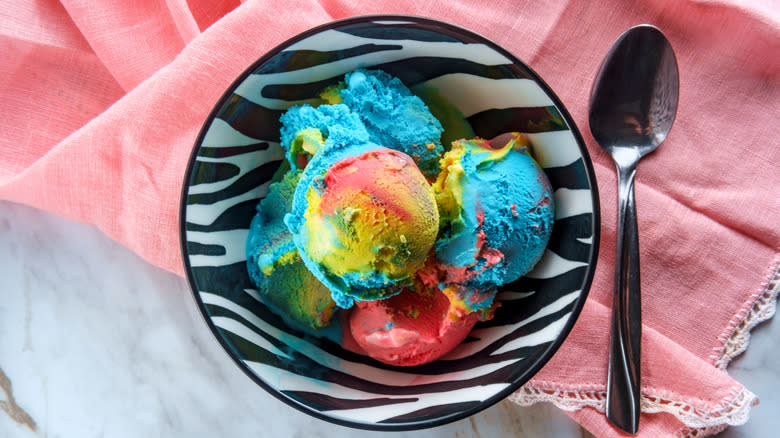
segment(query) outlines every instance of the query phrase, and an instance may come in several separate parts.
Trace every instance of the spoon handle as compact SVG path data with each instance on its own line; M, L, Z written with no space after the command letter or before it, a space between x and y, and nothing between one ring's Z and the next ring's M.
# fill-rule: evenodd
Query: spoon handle
M637 166L633 165L618 165L618 189L619 205L617 229L617 244L616 265L610 339L610 349L606 407L607 418L617 427L628 433L635 434L638 428L640 408L641 299L640 286L639 251L637 220L634 196L634 178Z

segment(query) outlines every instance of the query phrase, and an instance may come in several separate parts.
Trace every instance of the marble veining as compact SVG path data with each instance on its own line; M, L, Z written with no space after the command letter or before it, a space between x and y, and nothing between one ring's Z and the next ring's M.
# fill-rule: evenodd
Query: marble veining
M259 388L235 366L204 324L184 279L153 267L93 227L76 223L21 205L0 201L0 425L0 437L19 438L37 437L248 436L377 438L382 437L548 437L577 438L589 435L565 414L547 403L524 408L505 401L467 419L424 431L392 433L355 430L318 420L289 407ZM780 324L772 320L756 328L747 353L733 362L728 371L759 395L761 402L747 425L725 431L721 436L729 438L768 436L780 428L777 412L780 405L780 371L774 366L780 359L774 343L780 333Z
M0 400L0 410L4 411L12 420L21 425L29 427L32 431L36 431L36 425L34 421L27 412L26 412L17 405L13 397L12 384L1 368L0 371L0 388L5 394L7 400Z

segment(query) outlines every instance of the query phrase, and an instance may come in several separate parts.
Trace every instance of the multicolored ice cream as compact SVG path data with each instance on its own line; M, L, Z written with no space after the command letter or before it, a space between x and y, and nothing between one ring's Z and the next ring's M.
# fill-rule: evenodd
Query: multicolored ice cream
M336 307L329 289L314 277L304 264L292 239L292 235L284 222L284 215L291 210L294 192L302 172L297 170L287 172L281 181L272 184L267 195L259 204L257 208L258 212L252 220L246 246L247 261L249 274L255 284L262 299L272 310L286 319L289 324L304 331L321 329L329 325Z
M421 268L436 239L439 221L433 190L409 156L399 151L366 144L347 157L331 162L329 158L340 154L315 156L303 172L302 184L297 186L291 212L286 217L286 222L304 262L314 275L331 290L332 297L341 308L350 308L355 301L376 300L390 297L411 283L417 270Z
M418 97L413 95L400 81L380 71L359 70L346 75L345 83L337 87L342 102L314 107L306 105L289 109L282 117L282 144L287 150L287 157L292 169L304 169L295 191L291 210L285 219L301 258L310 271L331 290L332 297L340 307L349 308L356 301L381 299L394 295L411 282L433 245L438 231L438 211L432 189L420 169L428 169L431 177L442 150L440 139L442 128ZM330 88L328 100L337 101Z
M441 232L436 244L436 256L443 274L442 285L447 293L457 296L470 311L491 307L495 288L516 280L530 271L541 258L551 235L554 216L554 201L551 185L544 172L529 153L527 140L522 134L513 133L492 141L481 139L456 141L441 160L441 172L434 184L441 218Z
M405 289L399 294L385 300L358 302L349 315L349 329L357 344L370 356L384 363L400 366L415 366L436 360L449 352L466 338L473 327L481 319L478 312L462 315L452 312L452 304L448 297L437 288L417 287Z
M337 309L342 309L344 327L359 350L382 362L402 366L418 365L440 358L463 340L477 321L491 318L497 286L512 282L529 271L541 258L551 233L554 207L549 181L528 152L526 138L516 133L492 142L480 139L454 141L446 154L440 142L442 127L423 102L398 80L380 71L358 70L346 75L343 82L322 92L323 105L291 107L282 117L282 142L290 169L282 180L272 185L266 198L260 202L247 243L248 270L271 309L314 331L328 325Z

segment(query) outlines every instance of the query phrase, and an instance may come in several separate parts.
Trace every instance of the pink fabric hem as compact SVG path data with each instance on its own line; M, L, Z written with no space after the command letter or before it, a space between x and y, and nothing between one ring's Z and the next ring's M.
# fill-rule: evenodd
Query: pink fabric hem
M749 345L750 330L757 325L773 317L776 312L776 304L780 290L780 251L767 269L765 279L735 315L718 338L718 344L713 347L713 355L709 357L713 360L713 365L721 369L725 369L733 359L746 350Z

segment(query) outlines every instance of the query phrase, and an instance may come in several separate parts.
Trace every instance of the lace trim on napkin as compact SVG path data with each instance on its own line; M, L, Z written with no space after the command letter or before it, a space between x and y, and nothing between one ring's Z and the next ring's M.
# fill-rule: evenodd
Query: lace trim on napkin
M659 413L664 412L676 416L687 428L681 436L692 438L706 436L730 425L740 425L745 423L749 416L749 410L756 402L756 395L745 389L741 389L733 396L723 402L717 409L704 411L691 404L655 395L644 393L641 400L641 411L645 413ZM606 395L605 391L573 391L545 389L534 387L525 386L509 396L510 400L522 406L529 406L538 402L550 402L559 408L566 411L574 411L586 407L591 407L600 412L605 412Z
M741 387L735 394L724 401L719 408L712 410L702 410L691 404L647 393L642 395L641 406L642 412L653 413L665 412L674 415L687 427L680 432L680 436L687 438L697 438L712 435L721 431L731 425L741 425L748 421L750 408L757 403L756 395ZM719 339L721 346L716 348L711 357L715 366L724 370L730 361L747 349L750 338L750 330L761 322L769 319L775 314L780 286L780 254L778 254L769 270L766 282L755 292L753 304L749 308L743 309L737 314ZM573 411L586 407L590 407L605 413L606 392L602 391L588 390L570 390L543 388L526 385L509 396L509 400L522 406L529 406L539 402L549 402L566 411Z
M766 281L756 293L754 305L749 309L737 314L720 338L722 346L715 349L711 357L715 366L724 370L732 360L746 350L749 344L750 332L756 325L773 317L776 311L777 300L780 289L780 253L774 261Z

